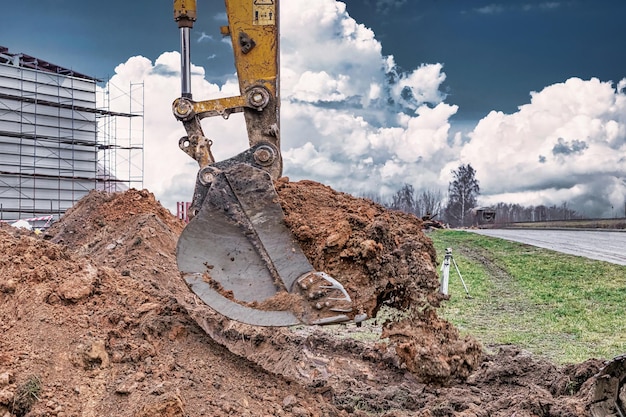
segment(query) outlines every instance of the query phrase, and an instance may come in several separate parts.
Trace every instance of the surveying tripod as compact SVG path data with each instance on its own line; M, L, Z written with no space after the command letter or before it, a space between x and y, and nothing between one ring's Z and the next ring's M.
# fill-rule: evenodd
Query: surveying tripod
M457 264L452 255L452 248L446 248L443 263L441 267L442 274L440 292L444 294L444 295L448 295L448 288L449 278L450 264L453 264L460 279L462 283L468 298L472 298L469 293L468 289L464 281Z

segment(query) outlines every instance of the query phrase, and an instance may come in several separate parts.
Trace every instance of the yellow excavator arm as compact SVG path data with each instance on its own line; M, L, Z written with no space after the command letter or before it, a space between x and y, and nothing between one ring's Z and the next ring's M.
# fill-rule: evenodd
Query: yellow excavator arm
M354 311L349 294L337 280L327 274L314 270L284 222L284 217L273 183L282 173L279 118L279 0L225 0L229 25L221 28L222 35L231 37L240 91L240 96L197 101L192 100L190 69L190 31L197 16L195 0L174 0L174 16L181 31L181 96L173 102L173 113L183 124L187 134L179 142L180 148L199 163L199 170L190 211L192 218L180 237L177 247L178 268L191 290L209 306L229 318L250 324L264 326L285 326L299 324L326 324L365 319L364 315ZM200 121L206 117L219 116L226 118L234 112L244 112L250 148L227 160L216 162L211 151L212 141L204 135Z
M270 143L276 149L280 150L279 127L279 110L280 102L278 94L279 51L278 20L278 0L225 0L229 25L219 28L222 35L231 37L241 95L196 102L191 99L189 32L196 18L196 2L191 0L174 0L174 16L181 31L181 97L174 102L173 109L175 116L183 122L188 133L187 139L183 138L180 147L203 167L215 162L210 149L212 142L204 137L199 121L204 118L214 116L228 117L231 113L244 112L250 147L262 142ZM282 173L282 164L279 152L273 152L270 172L275 180ZM270 155L262 154L264 159Z

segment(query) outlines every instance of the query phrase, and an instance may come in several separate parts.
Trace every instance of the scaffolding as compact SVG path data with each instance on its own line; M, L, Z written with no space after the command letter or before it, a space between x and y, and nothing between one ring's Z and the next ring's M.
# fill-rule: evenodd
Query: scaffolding
M99 167L101 171L98 176L99 180L98 189L113 192L123 191L130 188L143 189L144 157L144 83L130 83L127 88L122 88L109 81L99 93L99 107L101 111L98 115L98 133Z
M118 190L135 186L143 186L143 84L135 86L134 106L126 112L113 109L110 101L99 107L96 101L99 91L110 91L110 82L104 88L97 85L100 80L55 65L25 54L10 54L7 48L0 47L0 221L7 222L28 219L36 227L49 223L50 219L57 219L78 200L94 189ZM122 164L126 164L127 169L122 169Z

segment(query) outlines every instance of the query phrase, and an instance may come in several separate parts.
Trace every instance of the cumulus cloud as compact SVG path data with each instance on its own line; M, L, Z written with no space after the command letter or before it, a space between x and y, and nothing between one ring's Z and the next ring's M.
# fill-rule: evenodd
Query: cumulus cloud
M470 162L476 170L485 201L494 203L500 201L515 202L527 205L567 203L574 208L590 216L605 216L611 214L611 206L622 207L626 198L624 175L626 171L626 97L623 92L624 80L615 88L611 82L602 82L595 78L588 80L570 78L564 82L551 85L538 92L531 93L531 103L520 106L518 112L509 115L494 111L481 120L470 135L471 139L461 150L459 161L451 162L448 167L452 169L460 161Z
M144 112L144 186L155 194L168 209L175 210L177 201L189 201L192 194L198 164L178 148L179 139L186 134L181 124L172 115L171 104L180 94L180 56L178 52L165 52L154 63L143 57L132 57L116 68L116 74L109 82L111 91L121 91L127 88L133 83L143 83L143 97L136 96L133 101L134 108L128 108L129 100L123 97L111 100L110 105L111 110L125 112ZM216 145L213 149L216 158L224 159L237 153L246 146L244 121L230 123L217 119L205 133L209 138L215 138ZM220 97L229 96L239 93L236 83L227 83L221 86L209 83L204 78L204 71L202 67L192 66L192 89L195 97ZM121 142L128 131L123 118L118 120L116 129ZM119 176L125 178L123 166ZM241 115L232 115L233 120Z
M442 63L415 63L414 69L402 72L398 69L392 56L383 56L381 45L372 30L350 18L344 3L333 0L311 0L306 2L283 2L281 7L281 139L285 174L293 180L312 179L349 193L389 196L407 183L418 189L439 189L445 192L453 171L462 163L471 163L476 170L482 193L480 204L506 202L527 205L568 203L570 207L590 215L604 215L608 206L622 207L626 193L623 176L625 168L626 116L625 79L615 85L594 78L587 80L572 78L532 93L530 103L521 105L515 114L492 111L467 134L455 130L451 121L458 109L440 89L446 77ZM197 169L195 161L178 149L178 139L185 134L182 125L172 116L170 103L180 94L179 53L167 51L154 62L135 56L119 66L111 82L122 86L132 82L143 82L145 87L145 187L154 192L164 205L173 210L177 201L190 201ZM228 121L213 117L202 122L206 136L213 140L213 153L219 161L235 155L248 147L243 116L234 113ZM212 78L227 80L216 84L206 81L202 67L193 66L192 89L196 100L239 94L234 73Z

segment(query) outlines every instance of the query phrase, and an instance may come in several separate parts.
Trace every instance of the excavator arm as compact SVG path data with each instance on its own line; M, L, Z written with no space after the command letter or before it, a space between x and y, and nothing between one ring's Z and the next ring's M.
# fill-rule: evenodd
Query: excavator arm
M194 101L191 94L189 36L197 14L195 0L174 0L174 16L181 31L181 97L173 102L173 114L182 122L187 134L179 142L179 147L200 164L190 211L192 218L180 237L177 247L178 268L191 290L213 309L231 319L258 326L286 326L298 324L329 324L366 318L353 310L350 296L340 283L329 275L314 270L284 222L284 217L273 183L282 173L279 119L279 0L225 0L229 25L221 28L222 35L231 37L240 89L240 96ZM249 148L227 160L216 162L211 151L212 141L204 135L200 121L206 117L220 116L226 118L234 112L243 112L248 134Z
M191 0L175 0L174 5L175 18L181 30L181 97L173 102L173 110L176 117L184 123L188 136L181 139L180 147L203 167L215 162L210 149L212 142L204 137L199 121L205 117L219 116L227 118L233 113L240 112L244 113L250 147L263 143L268 143L278 151L280 147L279 132L279 113L278 78L279 64L278 7L277 0L225 0L229 25L220 28L222 36L231 36L241 95L234 97L220 98L196 102L191 99L189 32L196 17L196 2ZM271 165L265 160L266 168L275 180L282 173L282 164L279 151L273 155Z

